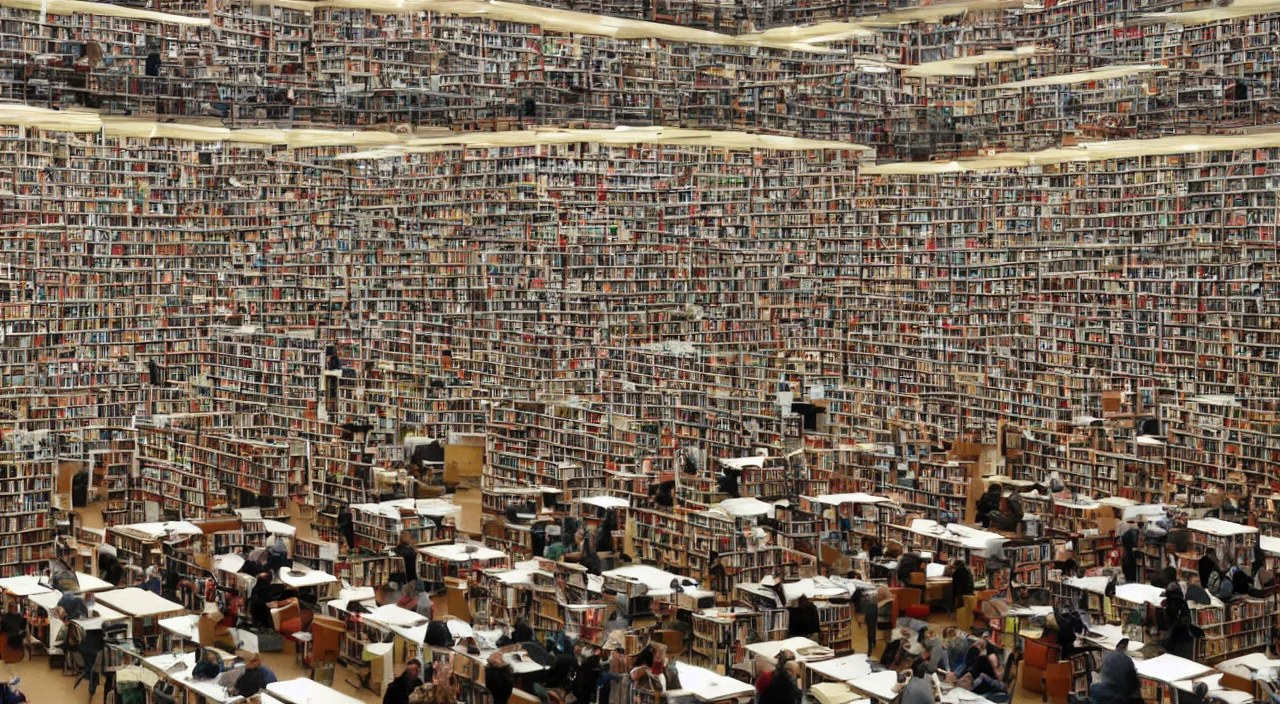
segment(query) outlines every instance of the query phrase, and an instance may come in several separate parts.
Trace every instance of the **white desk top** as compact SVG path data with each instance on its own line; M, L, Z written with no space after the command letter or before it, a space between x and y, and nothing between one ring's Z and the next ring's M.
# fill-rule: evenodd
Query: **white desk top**
M849 686L860 692L880 701L889 702L895 699L899 694L892 689L897 683L898 677L897 673L891 670L886 670L880 672L869 674L855 679L848 682Z
M376 608L366 616L364 620L383 625L387 629L411 642L421 645L425 644L426 635L429 619L417 613L392 604L386 604Z
M1188 529L1216 536L1230 536L1250 534L1255 534L1259 532L1258 528L1225 521L1215 518L1189 520L1187 524Z
M805 578L792 582L781 584L785 596L790 603L803 595L813 600L824 601L833 597L849 597L849 589L845 586L836 584L825 578ZM755 583L737 585L760 595L769 595L773 593L769 588Z
M288 537L292 537L296 535L297 529L295 526L285 523L269 519L263 519L264 527L269 534Z
M1202 682L1206 684L1210 695L1229 704L1247 704L1255 699L1251 694L1236 690L1223 687L1220 682L1224 673L1218 672L1192 680L1182 680L1172 683L1174 687L1182 691L1193 692L1195 683Z
M1112 624L1096 624L1091 627L1091 633L1097 635L1086 635L1081 639L1105 650L1115 650L1120 640L1124 639L1123 630L1120 626ZM1145 646L1140 642L1130 641L1127 647L1128 652L1138 652Z
M152 592L134 587L130 587L101 593L95 597L98 601L128 616L139 617L154 616L186 611L185 607L178 603L172 602Z
M95 603L90 610L92 616L74 621L85 630L100 630L104 622L124 620L126 616L118 611L102 603ZM57 606L63 595L57 591L48 591L28 596L31 602L51 612Z
M456 543L454 544L428 546L420 549L421 553L434 558L451 562L462 562L483 561L506 558L507 553L480 545ZM475 548L471 553L467 550L471 548Z
M982 696L971 692L958 687L954 687L942 695L941 700L942 704L994 704Z
M1152 659L1135 662L1136 667L1139 677L1162 683L1168 683L1200 677L1211 672L1214 668L1170 654L1166 653Z
M78 572L76 573L79 586L75 593L81 593L100 592L115 589L113 585L106 581L85 573Z
M1269 658L1265 653L1253 653L1233 658L1218 663L1217 669L1246 679L1256 679L1259 672L1268 670L1273 672L1280 671L1280 660Z
M780 651L788 649L795 653L797 662L805 663L832 659L833 652L808 638L800 637L794 637L782 640L756 643L747 645L746 649L756 655L761 656L772 663ZM809 654L802 653L802 649L814 651Z
M292 568L286 567L281 567L278 576L280 582L290 587L297 588L310 587L338 582L337 578L323 571L296 567Z
M146 539L157 540L166 536L199 535L203 534L202 530L192 523L184 521L168 521L170 522L140 523L109 527L109 531L132 537L141 537Z
M300 678L268 684L266 690L270 695L284 704L363 704L361 701L324 685L317 683L312 680Z
M226 688L216 684L216 680L191 680L191 673L196 662L196 652L180 654L167 653L142 659L146 666L161 674L165 678L170 680L215 704L225 704L234 700L243 700L237 695L232 695ZM181 667L170 672L169 668L180 663Z
M95 604L91 610L94 616L74 621L85 630L101 630L103 624L107 622L120 621L127 618L125 615L111 608L101 604Z
M234 573L238 573L241 569L245 561L242 555L231 553L226 554L215 555L213 559L214 569Z
M546 668L527 657L523 657L519 660L515 659L518 653L508 652L503 655L504 662L510 666L514 674L522 675L540 671ZM478 655L469 653L461 646L455 646L453 649L455 653L468 657L480 663L486 663L489 656L496 652L496 649L482 649Z
M0 587L6 593L12 596L21 597L30 597L36 595L55 591L48 587L40 584L33 577L30 582L26 582L7 584Z
M167 618L159 621L160 628L176 636L186 639L193 640L198 638L198 625L200 617L198 614L185 615Z
M807 669L827 680L847 682L871 674L871 666L866 654L853 654L837 658L806 664Z
M603 578L615 579L626 582L643 584L647 587L649 596L668 596L672 594L671 583L672 579L679 579L683 585L684 578L649 565L639 564L631 564L601 573Z
M755 696L755 691L752 685L725 676L719 675L707 669L683 663L676 664L682 689L672 691L690 695L702 702L716 702L731 699L739 699Z
M892 500L886 497L859 492L853 493L831 494L824 494L809 498L815 502L831 506L838 506L844 504L865 504L892 503Z
M41 578L29 575L24 575L6 578L0 578L0 589L11 595L22 597L53 591L50 586L41 583ZM104 580L82 572L76 572L77 579L79 586L73 593L83 593L98 592L113 589L112 585Z

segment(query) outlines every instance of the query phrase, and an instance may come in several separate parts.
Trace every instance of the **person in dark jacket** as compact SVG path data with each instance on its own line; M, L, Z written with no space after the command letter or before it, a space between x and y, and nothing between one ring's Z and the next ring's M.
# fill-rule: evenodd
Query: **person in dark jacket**
M493 704L508 704L511 694L515 687L515 678L511 667L504 661L503 654L509 649L514 649L511 645L490 655L485 670L485 685L492 695Z
M999 511L1001 505L1002 495L1000 484L992 484L979 499L976 504L976 509L978 522L985 528L991 527L991 513Z
M405 583L412 584L417 588L423 587L418 580L418 564L419 554L416 547L413 543L411 533L404 531L400 537L400 541L395 549L395 554L403 561L405 578Z
M1204 631L1191 622L1188 615L1184 615L1172 622L1162 643L1167 652L1189 660L1194 658L1196 640L1203 636Z
M234 689L236 694L246 697L250 697L264 690L268 684L276 682L278 678L270 669L262 665L260 654L254 653L246 658L244 672L236 682Z
M99 547L98 573L100 578L118 588L123 577L123 567L113 549L111 550L102 549L108 546L104 545Z
M383 704L408 704L410 694L424 683L421 677L421 662L416 659L411 659L406 664L403 672L388 685L384 694Z
M1137 560L1136 551L1132 549L1125 549L1122 561L1122 571L1126 583L1137 583Z
M617 530L617 525L616 510L610 509L605 512L604 518L598 526L596 531L595 548L598 552L613 552L613 532Z
M969 568L963 559L955 559L952 564L952 593L956 604L960 604L964 596L966 596L974 594L974 582L973 575Z
M804 694L796 682L795 673L798 665L793 659L776 667L770 681L758 698L758 704L800 704Z
M804 595L800 595L796 606L790 609L788 633L790 637L806 637L820 632L820 617L817 607Z
M1211 577L1221 572L1216 554L1213 549L1206 549L1204 554L1198 562L1198 568L1200 584L1207 589L1211 589Z
M1091 704L1142 704L1141 688L1137 672L1133 661L1129 656L1112 650L1104 656L1098 680L1089 689L1089 700Z
M876 644L879 619L878 589L860 589L856 594L860 598L858 608L864 619L867 630L867 654L869 658L873 655Z

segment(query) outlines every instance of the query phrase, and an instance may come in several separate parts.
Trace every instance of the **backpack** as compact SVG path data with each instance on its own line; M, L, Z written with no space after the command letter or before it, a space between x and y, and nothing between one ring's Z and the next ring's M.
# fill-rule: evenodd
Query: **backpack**
M426 633L425 640L428 646L447 648L453 646L453 637L447 626L443 621L434 620L429 622Z
M1231 580L1219 578L1219 583L1218 587L1214 592L1219 599L1224 602L1231 600L1234 595L1234 585Z
M1220 586L1222 582L1221 573L1215 570L1210 575L1207 584L1203 585L1206 591L1212 594L1217 594L1220 589Z

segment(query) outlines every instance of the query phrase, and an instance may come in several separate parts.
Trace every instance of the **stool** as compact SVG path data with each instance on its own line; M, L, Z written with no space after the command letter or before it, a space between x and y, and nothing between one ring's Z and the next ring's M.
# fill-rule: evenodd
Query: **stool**
M928 621L931 611L929 604L914 604L906 607L905 614L907 617L924 621Z

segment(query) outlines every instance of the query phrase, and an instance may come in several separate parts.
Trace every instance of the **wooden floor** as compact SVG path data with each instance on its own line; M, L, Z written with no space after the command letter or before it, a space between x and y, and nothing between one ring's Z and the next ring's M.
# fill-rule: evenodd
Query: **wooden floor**
M0 664L0 679L7 681L14 674L21 677L21 688L27 695L30 704L70 704L74 702L89 702L87 683L82 683L78 689L73 690L74 678L62 676L61 671L49 669L47 657L38 656L33 659L12 665ZM263 655L264 662L282 680L309 676L308 672L297 667L290 653L268 653ZM334 680L334 688L371 704L381 703L381 697L367 690L360 690L345 683L348 676L344 668L339 665ZM97 507L92 505L80 511L85 526L102 527L101 516ZM1040 700L1039 696L1019 689L1015 695L1014 704L1032 704ZM855 647L865 648L865 634L855 620ZM308 522L294 520L302 537L307 537L309 530ZM950 622L945 614L937 614L934 620L943 626ZM92 701L103 701L104 692L101 687Z
M87 682L82 682L78 689L72 690L76 678L62 676L61 670L50 670L48 657L38 656L30 660L14 665L0 665L0 679L5 680L15 674L21 677L21 689L27 696L30 704L69 704L89 701ZM263 662L282 680L309 677L309 672L296 666L294 656L290 653L263 653ZM345 683L347 676L345 668L338 666L334 681L334 688L371 704L381 703L381 697L368 690L359 690ZM101 513L96 504L79 511L85 525L91 527L102 527ZM309 534L310 525L306 522L294 520L294 524L299 526L299 533L305 537ZM104 692L101 686L92 701L103 702ZM355 676L350 676L351 681L356 681Z

